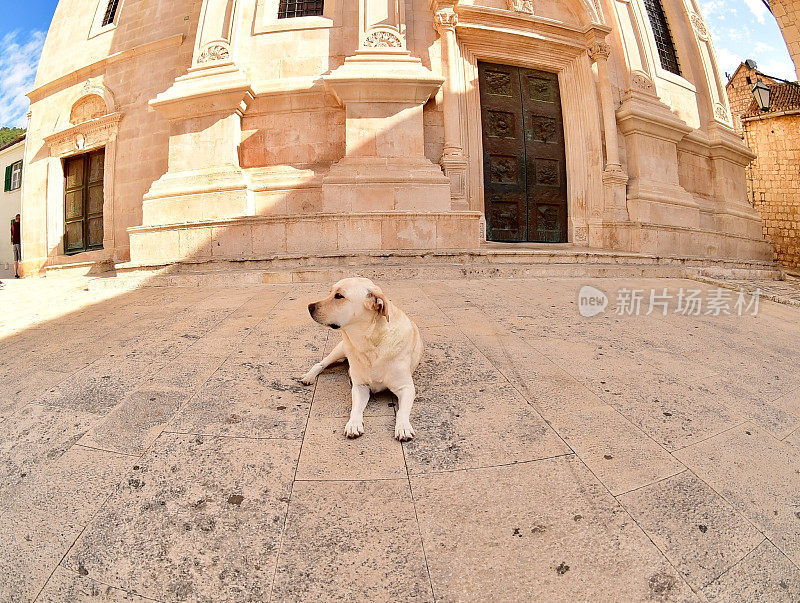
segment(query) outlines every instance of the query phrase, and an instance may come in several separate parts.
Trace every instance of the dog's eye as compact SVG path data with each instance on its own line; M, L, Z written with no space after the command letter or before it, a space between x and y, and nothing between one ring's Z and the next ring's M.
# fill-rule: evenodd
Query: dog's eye
M336 293L334 296L335 299L344 299L344 296L339 293Z

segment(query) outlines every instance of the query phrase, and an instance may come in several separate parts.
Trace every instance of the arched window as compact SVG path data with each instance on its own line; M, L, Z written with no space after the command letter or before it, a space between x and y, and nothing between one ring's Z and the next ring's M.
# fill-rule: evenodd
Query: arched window
M681 73L673 40L667 20L660 0L643 0L653 32L662 68L677 75L681 75Z
M109 0L102 22L102 26L104 27L110 24L114 23L118 7L119 8L120 0Z
M278 19L311 16L323 16L323 0L280 0L278 14Z

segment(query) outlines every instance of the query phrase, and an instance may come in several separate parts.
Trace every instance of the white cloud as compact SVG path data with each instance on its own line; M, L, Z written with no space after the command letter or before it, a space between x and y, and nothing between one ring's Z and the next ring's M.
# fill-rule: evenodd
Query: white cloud
M750 10L757 19L759 23L763 24L766 22L767 8L761 0L744 0L745 3Z
M33 31L23 34L17 30L4 35L0 41L0 126L25 126L29 101L24 95L33 88L36 71L46 34L42 31Z
M778 59L769 59L758 62L758 70L766 74L791 81L795 81L797 77L795 73L794 65L789 61Z

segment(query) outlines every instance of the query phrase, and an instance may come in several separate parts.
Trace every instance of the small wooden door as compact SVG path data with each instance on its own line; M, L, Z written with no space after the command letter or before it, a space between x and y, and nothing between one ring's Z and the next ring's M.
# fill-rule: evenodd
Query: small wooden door
M66 255L103 248L103 230L104 168L105 150L101 149L93 152L72 157L64 160L65 188L65 226L64 247Z
M495 241L567 242L567 196L565 151L559 87L556 74L518 67L478 62L483 139L484 197L488 239Z

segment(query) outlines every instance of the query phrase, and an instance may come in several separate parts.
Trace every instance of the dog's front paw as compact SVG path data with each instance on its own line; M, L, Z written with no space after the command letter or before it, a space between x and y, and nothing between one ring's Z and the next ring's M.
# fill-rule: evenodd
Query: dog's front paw
M348 421L345 427L345 434L347 438L356 438L361 436L364 432L363 420L356 420L352 419Z
M409 421L397 421L395 428L395 439L402 442L409 441L415 437L415 433Z
M304 375L300 379L301 383L305 385L312 385L317 377L321 371L319 370L317 365L316 365Z

